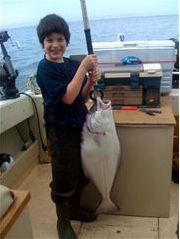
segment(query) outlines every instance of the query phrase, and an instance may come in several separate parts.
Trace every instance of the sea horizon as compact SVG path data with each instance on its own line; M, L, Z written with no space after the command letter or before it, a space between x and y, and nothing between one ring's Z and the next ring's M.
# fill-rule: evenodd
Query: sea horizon
M158 17L175 16L179 16L179 14L163 14L159 15L133 15L135 16L130 15L117 17L118 16L114 17L110 16L108 17L104 17L96 19L89 19L89 23L93 22L94 21L111 20L120 19L129 18L133 18L150 17ZM0 31L9 30L13 29L12 30L20 28L32 27L36 27L38 23L39 22L31 22L33 23L29 23L22 25L14 25L14 26L12 25L2 26L2 29L0 25ZM69 24L74 23L82 23L83 21L83 19L78 19L80 20L69 20L71 21L66 20Z

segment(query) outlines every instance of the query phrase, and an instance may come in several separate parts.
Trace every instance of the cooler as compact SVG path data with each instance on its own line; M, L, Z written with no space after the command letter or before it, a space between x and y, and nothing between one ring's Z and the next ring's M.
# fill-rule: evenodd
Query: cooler
M121 59L127 55L139 57L143 64L144 63L160 63L162 68L162 73L161 86L160 90L161 94L169 94L172 88L172 73L174 68L175 58L175 43L170 40L154 40L150 41L127 41L119 42L121 41L113 42L97 42L93 43L93 47L94 51L98 58L100 70L104 72L115 72L122 68Z

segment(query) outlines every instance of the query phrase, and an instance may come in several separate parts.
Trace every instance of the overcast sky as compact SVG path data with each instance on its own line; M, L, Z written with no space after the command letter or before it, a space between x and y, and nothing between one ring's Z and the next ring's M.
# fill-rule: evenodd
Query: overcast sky
M81 11L80 0L0 0L0 29L9 26L20 26L37 25L39 19L46 15L50 13L55 13L60 15L68 21L77 21L82 20L82 15ZM178 14L178 0L113 0L86 0L86 2L89 20L108 18L124 17L129 16L142 16L161 15L165 15Z

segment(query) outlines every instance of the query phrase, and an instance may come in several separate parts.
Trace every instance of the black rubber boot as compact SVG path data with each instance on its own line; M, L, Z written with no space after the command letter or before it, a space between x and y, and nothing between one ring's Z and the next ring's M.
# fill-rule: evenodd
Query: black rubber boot
M80 200L82 192L82 189L78 189L73 195L70 200L70 220L77 220L83 222L91 222L95 221L97 217L92 210L86 209L81 207L80 204Z
M67 203L63 203L65 204L56 204L56 210L58 219L57 224L57 228L58 234L60 239L77 239L77 237L71 225L69 215L69 204Z
M91 222L95 221L97 217L93 212L88 210L89 209L81 208L71 208L70 215L70 220L75 220L83 222Z

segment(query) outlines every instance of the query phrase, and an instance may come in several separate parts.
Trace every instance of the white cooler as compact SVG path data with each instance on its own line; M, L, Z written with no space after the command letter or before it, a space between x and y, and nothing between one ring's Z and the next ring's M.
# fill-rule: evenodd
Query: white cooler
M161 81L161 94L169 94L172 88L172 74L176 57L175 43L170 40L153 40L149 41L133 41L101 42L94 42L93 45L94 52L98 58L100 70L104 72L110 72L119 71L119 67L123 67L121 63L121 59L126 56L135 56L139 58L144 63L160 63L162 68L163 75Z

